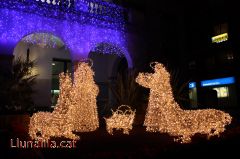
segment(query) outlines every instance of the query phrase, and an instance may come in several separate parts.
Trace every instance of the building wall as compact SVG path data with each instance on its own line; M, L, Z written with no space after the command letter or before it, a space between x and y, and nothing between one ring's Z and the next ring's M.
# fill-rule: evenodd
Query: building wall
M24 61L27 57L27 50L29 47L29 60L34 61L36 65L33 70L33 74L37 74L36 83L34 86L35 94L33 94L33 100L36 106L45 107L51 106L51 100L52 76L52 64L53 58L58 59L67 60L71 60L71 56L69 50L62 48L43 48L39 46L35 45L30 46L26 43L21 41L17 45L14 50L14 59L20 58ZM88 58L92 59L93 65L92 67L95 73L94 77L96 82L100 88L100 100L107 100L105 104L111 104L112 94L109 86L114 78L116 78L118 71L118 67L120 62L124 57L119 57L119 55L113 54L90 53ZM71 61L74 62L76 61Z
M33 74L38 74L37 78L36 79L36 83L34 86L34 90L35 88L36 92L33 96L33 100L34 100L36 106L46 107L51 105L51 93L52 71L52 59L54 58L71 60L71 57L69 51L64 49L43 48L40 47L36 45L32 46L29 47L26 43L22 42L19 42L15 48L14 51L14 58L19 58L26 59L27 53L27 49L29 48L30 49L30 53L29 60L37 62L36 63L35 67L33 70Z
M37 93L33 96L36 106L51 106L51 79L52 67L51 63L53 58L68 59L74 61L76 61L90 57L91 59L98 55L90 56L90 52L100 43L105 42L117 46L123 53L128 63L128 67L132 67L136 61L138 61L142 52L145 52L141 48L144 44L143 39L139 40L139 36L135 35L140 31L136 32L134 30L135 26L131 29L126 29L124 23L118 22L112 24L107 21L100 21L93 18L90 21L95 21L96 25L86 23L88 22L75 21L70 18L68 19L59 19L41 16L33 13L28 13L0 7L0 14L5 18L0 18L0 55L7 55L11 56L15 54L15 58L19 57L26 58L27 48L30 48L30 60L36 60L36 67L34 72L38 74L36 87ZM99 60L94 60L93 68L96 74L95 79L97 83L106 83L110 81L108 80L117 76L117 70L119 59L117 56L107 55L110 53L106 51L106 56L102 57L101 56L95 57ZM34 33L48 33L57 36L63 41L68 49L68 51L64 50L37 47L33 44L31 47L20 41L25 37ZM108 25L108 27L104 27L104 25Z
M113 93L111 89L119 72L118 73L118 69L121 64L120 65L121 60L125 58L126 57L120 57L117 55L111 54L107 54L91 53L89 57L90 58L92 59L93 63L93 64L92 68L95 73L95 77L94 78L99 88L99 93L97 98L98 100L98 108L99 114L104 116L106 112L107 113L111 111L110 110L113 106L117 106L114 103L115 98ZM126 64L125 69L129 68Z

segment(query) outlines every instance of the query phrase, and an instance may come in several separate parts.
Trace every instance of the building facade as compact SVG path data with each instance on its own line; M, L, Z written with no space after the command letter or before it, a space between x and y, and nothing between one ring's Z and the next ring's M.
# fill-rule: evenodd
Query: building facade
M32 60L36 61L35 73L38 74L36 84L34 88L36 92L33 97L36 106L43 107L48 107L56 103L55 97L58 93L58 74L64 71L72 72L75 62L90 58L93 60L93 68L95 72L95 79L100 87L100 102L108 104L111 94L108 86L117 75L120 68L124 67L124 69L133 67L133 51L137 51L134 47L136 41L128 41L134 39L134 35L128 32L126 25L126 20L125 15L128 13L126 9L109 1L93 0L10 0L8 1L0 1L0 11L1 15L0 22L0 48L1 64L5 63L12 57Z

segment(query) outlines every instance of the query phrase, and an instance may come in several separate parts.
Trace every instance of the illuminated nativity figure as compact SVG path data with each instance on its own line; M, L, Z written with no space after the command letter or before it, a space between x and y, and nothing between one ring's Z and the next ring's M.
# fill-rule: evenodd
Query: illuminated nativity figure
M79 139L79 136L73 134L73 131L80 132L87 132L96 130L99 126L96 102L96 98L99 92L98 87L95 83L93 78L94 74L91 68L88 64L84 62L80 62L77 67L74 73L74 80L71 80L71 75L62 73L59 75L60 79L60 92L57 104L54 109L52 113L48 112L39 112L34 114L30 119L29 130L29 134L32 139L36 139L48 140L52 137L64 137L72 139Z
M139 73L138 77L136 78L136 82L145 87L150 89L150 94L147 112L145 117L144 126L146 126L146 130L152 132L158 132L167 133L172 136L176 137L174 141L179 141L182 143L186 143L191 142L191 137L195 135L196 133L205 134L209 137L216 135L220 135L225 129L226 125L231 123L232 118L229 114L222 111L213 109L193 110L183 110L174 99L170 82L170 74L162 64L156 62L149 65L154 69L155 73Z

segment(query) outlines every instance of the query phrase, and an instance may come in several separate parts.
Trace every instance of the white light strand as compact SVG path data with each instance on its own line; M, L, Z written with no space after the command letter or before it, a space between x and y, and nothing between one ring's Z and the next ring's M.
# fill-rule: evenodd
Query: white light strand
M216 135L220 135L225 129L226 125L231 123L232 118L229 114L222 111L213 109L193 110L182 110L174 99L170 82L170 75L169 73L162 64L155 62L150 65L154 69L155 73L140 73L136 79L136 82L145 87L150 89L150 93L149 102L145 119L144 126L146 126L146 130L152 132L157 132L168 133L169 135L177 137L175 141L179 141L182 143L186 143L191 142L191 137L195 135L196 133L205 134L209 137ZM155 63L155 67L151 65Z
M35 34L31 34L26 36L22 39L22 41L31 45L36 45L43 48L60 48L64 46L64 43L59 38L48 33L33 33Z

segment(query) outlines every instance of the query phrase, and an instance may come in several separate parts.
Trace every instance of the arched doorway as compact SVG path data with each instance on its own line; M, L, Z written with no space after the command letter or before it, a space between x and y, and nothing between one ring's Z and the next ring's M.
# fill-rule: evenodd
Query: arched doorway
M34 86L35 93L33 94L34 106L36 109L42 107L47 109L56 104L57 99L59 91L59 73L69 71L67 72L72 72L72 62L69 50L66 47L64 43L60 38L49 33L34 33L24 37L19 41L14 50L14 59L19 58L23 60L28 60L35 61L35 65L34 72L38 75L36 79L36 83Z
M100 90L97 101L99 115L101 116L105 116L106 114L110 113L111 108L115 106L115 101L111 88L113 86L114 82L116 79L118 74L127 70L129 66L128 62L125 56L123 51L118 47L117 46L110 43L100 43L89 53L88 57L93 60L93 65L92 67L95 73L95 81L99 87Z

